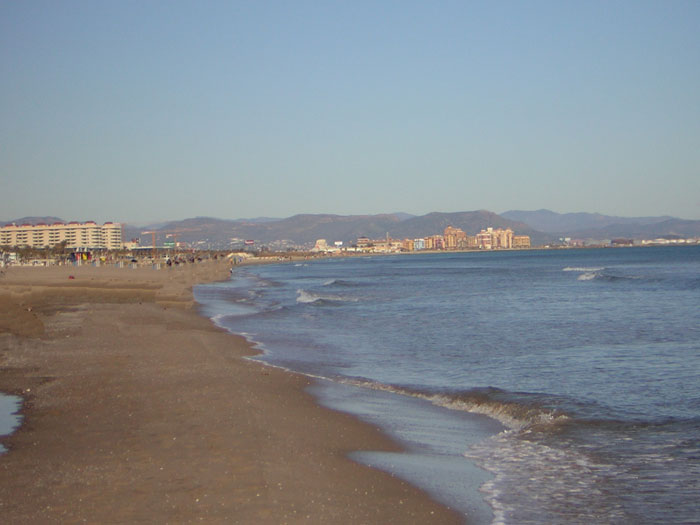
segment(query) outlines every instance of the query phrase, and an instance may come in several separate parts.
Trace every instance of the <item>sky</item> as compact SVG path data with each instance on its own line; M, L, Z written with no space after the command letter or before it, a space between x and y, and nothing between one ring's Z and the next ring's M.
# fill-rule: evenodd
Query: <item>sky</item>
M667 215L700 220L700 4L697 0L475 1L264 1L0 1L0 220L31 216L56 216L66 220L116 221L141 224L199 216L224 218L286 217L300 213L357 214L527 210L548 209L559 212L593 212L631 217Z

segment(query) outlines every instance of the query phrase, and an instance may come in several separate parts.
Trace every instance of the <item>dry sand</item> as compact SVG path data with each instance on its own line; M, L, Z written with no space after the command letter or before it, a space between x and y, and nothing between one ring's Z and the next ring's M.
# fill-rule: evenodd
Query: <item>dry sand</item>
M23 396L23 425L13 435L0 439L10 451L0 456L0 519L4 523L188 523L459 523L463 517L429 499L423 492L389 475L352 462L345 455L352 450L394 450L398 447L376 429L349 416L319 407L304 389L309 379L242 358L253 353L245 340L222 331L196 313L191 292L192 284L228 278L228 264L222 260L161 270L95 267L10 268L0 279L0 391Z

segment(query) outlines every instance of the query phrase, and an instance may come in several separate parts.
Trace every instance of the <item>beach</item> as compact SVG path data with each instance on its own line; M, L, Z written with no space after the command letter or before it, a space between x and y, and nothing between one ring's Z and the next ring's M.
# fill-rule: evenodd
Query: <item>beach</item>
M345 414L320 407L306 390L311 379L244 358L255 353L248 342L217 327L198 313L191 289L196 284L227 279L230 266L224 259L161 269L72 266L6 269L0 280L0 392L22 396L21 427L0 441L9 451L0 456L0 513L6 523L86 522L99 523L165 522L294 523L460 523L464 517L432 500L416 488L384 472L355 463L346 456L353 451L397 451L399 447L376 428Z

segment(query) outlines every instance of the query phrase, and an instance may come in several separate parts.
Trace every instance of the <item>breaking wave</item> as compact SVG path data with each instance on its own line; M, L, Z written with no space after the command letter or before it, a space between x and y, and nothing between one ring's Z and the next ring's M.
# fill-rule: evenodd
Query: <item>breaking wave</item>
M434 404L443 407L485 415L497 420L510 429L517 431L535 427L559 424L569 420L569 416L560 410L542 406L537 403L524 403L514 400L498 399L500 393L505 397L506 393L497 389L489 389L482 390L475 390L456 395L432 395L424 397ZM526 394L519 397L526 397Z
M323 283L323 286L346 287L356 286L356 283L350 281L339 279L331 279Z
M454 410L458 410L487 416L498 421L510 430L520 431L536 427L554 425L569 421L570 417L564 411L546 406L542 401L542 396L537 394L519 393L512 393L493 387L481 388L458 392L434 393L420 391L405 387L399 387L371 381L358 379L340 380L348 384L410 396L426 400L435 405Z
M581 274L577 278L577 280L582 281L587 281L595 279L601 276L603 271L606 267L566 267L561 270L567 272L576 272Z
M336 294L322 294L298 288L296 302L303 304L328 304L346 302L356 302L357 299Z
M571 272L592 273L599 272L605 269L605 267L566 267L561 270L567 272Z
M634 269L599 267L585 267L566 267L561 270L567 272L580 273L577 277L577 281L585 281L598 280L613 283L622 283L658 286L668 287L673 289L688 290L700 289L700 280L694 275L688 275L673 273L668 273L656 272L652 269L643 273Z

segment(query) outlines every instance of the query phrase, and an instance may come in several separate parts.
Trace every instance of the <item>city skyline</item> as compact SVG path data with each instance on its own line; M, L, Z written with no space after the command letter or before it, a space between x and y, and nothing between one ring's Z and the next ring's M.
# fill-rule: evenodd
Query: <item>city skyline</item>
M696 30L700 4L691 1L564 4L546 1L499 4L486 3L360 2L349 4L313 2L204 2L99 3L67 1L0 4L0 126L1 221L27 216L55 216L70 220L118 221L146 224L186 217L288 217L298 214L370 215L398 211L414 214L472 209L583 212L629 217L668 215L690 220L700 220L700 36Z

